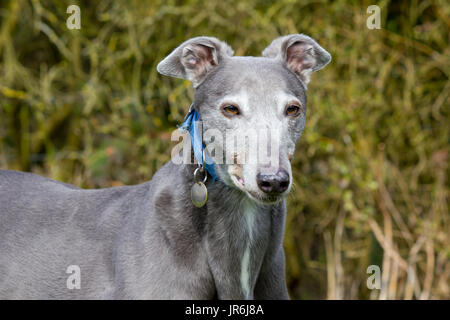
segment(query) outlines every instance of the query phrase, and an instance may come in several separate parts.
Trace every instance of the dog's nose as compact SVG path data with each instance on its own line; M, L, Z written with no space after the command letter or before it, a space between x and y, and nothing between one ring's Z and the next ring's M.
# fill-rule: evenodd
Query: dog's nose
M286 191L289 186L290 178L288 173L285 169L280 168L276 174L265 174L259 173L257 176L257 181L258 187L265 193L280 194L285 191Z

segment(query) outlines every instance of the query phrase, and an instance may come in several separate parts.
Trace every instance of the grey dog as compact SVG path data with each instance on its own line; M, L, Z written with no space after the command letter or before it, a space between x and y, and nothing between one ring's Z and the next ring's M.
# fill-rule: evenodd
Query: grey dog
M256 126L275 128L281 132L277 167L264 166L253 163L215 163L214 168L219 181L207 180L208 201L204 207L195 207L190 199L195 164L180 165L170 161L161 168L150 181L138 185L87 190L32 174L6 170L0 171L0 298L9 299L289 299L285 276L285 257L282 245L286 212L285 197L292 185L291 161L296 144L305 126L306 89L311 73L324 67L332 58L313 38L300 34L294 34L275 39L262 53L261 57L233 56L233 50L225 43L213 37L195 37L181 44L156 67L161 74L190 80L194 87L194 106L203 122L203 131L213 128L223 131ZM71 288L69 278L76 273L78 277Z

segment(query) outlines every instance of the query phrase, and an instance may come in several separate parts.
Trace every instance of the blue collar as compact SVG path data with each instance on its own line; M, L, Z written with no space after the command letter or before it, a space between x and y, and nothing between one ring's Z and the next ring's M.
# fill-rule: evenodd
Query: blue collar
M199 132L198 124L199 118L199 113L195 108L191 107L191 109L186 117L185 121L181 124L180 128L188 130L190 134L191 142L195 157L198 163L201 165L203 164L202 151L206 148L203 144L202 138ZM204 152L205 162L205 168L208 173L212 176L213 180L218 180L215 172L213 160Z

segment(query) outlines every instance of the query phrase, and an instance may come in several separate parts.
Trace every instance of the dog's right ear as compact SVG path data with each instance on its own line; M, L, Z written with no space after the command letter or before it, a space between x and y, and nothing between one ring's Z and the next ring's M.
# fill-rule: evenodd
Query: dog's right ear
M195 37L183 43L178 47L169 55L157 65L157 71L161 74L178 78L189 79L193 84L194 88L199 86L203 81L208 73L221 63L223 59L234 54L233 50L225 43L213 37Z

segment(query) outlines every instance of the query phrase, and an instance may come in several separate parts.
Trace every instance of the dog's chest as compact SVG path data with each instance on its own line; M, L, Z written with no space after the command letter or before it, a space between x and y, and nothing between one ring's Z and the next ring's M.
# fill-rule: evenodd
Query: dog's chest
M260 230L258 230L255 223L258 217L256 216L258 212L254 206L250 205L245 205L242 211L243 216L245 221L244 226L244 233L247 237L247 241L244 241L245 245L245 251L241 254L240 273L240 283L242 291L247 299L250 297L256 280L256 274L258 270L259 260L261 253L255 247L255 237L258 238Z
M208 244L210 260L210 266L214 276L219 298L230 299L252 299L254 289L265 254L269 245L271 225L270 211L265 208L262 208L249 201L242 201L239 206L231 206L226 210L222 210L222 217L216 220L216 225L208 231Z

